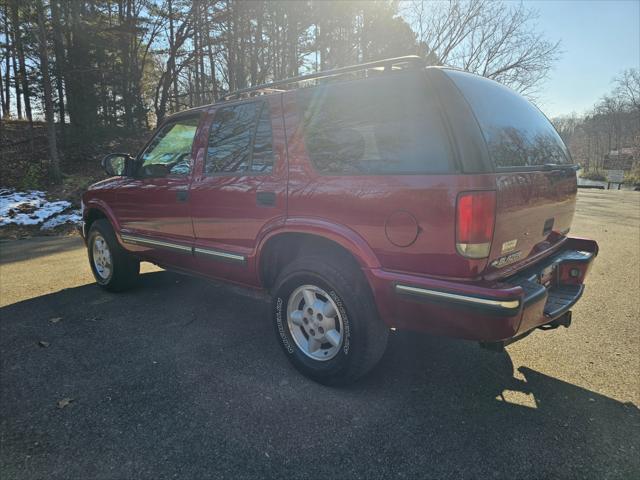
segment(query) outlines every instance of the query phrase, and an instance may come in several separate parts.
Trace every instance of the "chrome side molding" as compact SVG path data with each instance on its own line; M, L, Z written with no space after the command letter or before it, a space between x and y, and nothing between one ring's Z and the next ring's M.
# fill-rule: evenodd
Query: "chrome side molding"
M436 300L449 301L467 304L471 306L481 306L498 309L511 310L515 310L519 308L520 304L520 300L501 300L477 297L470 296L427 289L400 284L396 284L395 289L397 293L404 294Z
M197 255L213 257L222 260L243 263L247 260L244 256L221 251L217 250L201 248L202 247L194 247L194 254Z
M156 247L179 251L181 252L192 253L192 247L179 244L156 240L144 237L135 236L127 234L121 233L121 237L123 242L127 243L141 246Z
M246 263L246 257L242 255L227 252L218 250L199 247L190 246L143 237L121 232L120 235L122 242L135 245L156 248L161 248L182 253L194 255L204 256L209 258L237 263Z

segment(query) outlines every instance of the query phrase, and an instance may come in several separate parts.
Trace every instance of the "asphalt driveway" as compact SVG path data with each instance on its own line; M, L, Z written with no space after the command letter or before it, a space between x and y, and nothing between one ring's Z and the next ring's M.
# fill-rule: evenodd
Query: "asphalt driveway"
M402 332L393 333L383 362L368 378L345 389L326 388L307 380L290 367L275 340L264 297L227 286L210 283L147 267L139 289L119 295L105 293L93 283L79 237L35 239L0 243L0 479L251 478L279 477L290 478L640 478L640 339L638 334L640 279L640 194L632 192L581 192L572 235L595 237L601 248L582 301L575 307L573 327L549 332L537 332L500 354L483 351L476 344Z

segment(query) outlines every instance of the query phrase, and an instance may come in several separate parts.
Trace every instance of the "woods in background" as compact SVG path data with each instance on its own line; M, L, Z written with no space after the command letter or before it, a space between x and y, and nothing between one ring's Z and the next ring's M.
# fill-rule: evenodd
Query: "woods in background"
M575 113L553 119L554 125L569 148L575 162L581 164L586 170L599 171L604 168L605 156L612 152L627 149L637 156L640 156L640 71L636 69L627 69L615 78L613 87L610 93L602 97L587 114L581 116Z
M131 131L147 130L172 112L212 102L229 91L291 76L388 57L418 54L431 63L457 66L498 80L526 94L533 94L557 57L559 44L546 41L535 29L535 13L521 4L491 0L452 0L448 2L376 0L367 1L271 0L0 0L0 100L3 118L46 118L51 125L49 155L52 179L58 180L54 121L63 138L90 138L98 132L121 127Z

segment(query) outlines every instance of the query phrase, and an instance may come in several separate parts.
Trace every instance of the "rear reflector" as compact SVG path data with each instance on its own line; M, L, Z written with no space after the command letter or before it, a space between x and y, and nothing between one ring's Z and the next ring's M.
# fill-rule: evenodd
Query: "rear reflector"
M495 191L478 191L476 192L464 192L459 194L457 201L456 234L456 246L458 253L468 258L479 259L489 257L493 235L495 220L496 196Z

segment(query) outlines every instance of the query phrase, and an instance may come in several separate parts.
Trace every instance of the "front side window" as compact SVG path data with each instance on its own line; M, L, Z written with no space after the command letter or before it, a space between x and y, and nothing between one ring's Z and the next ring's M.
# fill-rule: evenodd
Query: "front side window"
M230 173L262 173L271 172L273 165L272 134L269 106L266 102L250 102L237 105L222 107L217 110L210 130L208 152L205 167L205 174L210 175Z
M199 116L187 117L165 124L156 135L141 156L141 162L139 170L140 177L163 177L169 175L189 175L192 167L192 160L191 155L193 142L199 121Z
M329 85L299 90L298 97L303 125L306 150L315 167L322 173L342 175L447 173L453 170L452 156L449 142L434 96L429 94L428 87L423 73L398 73L343 84Z
M536 107L523 97L510 89L496 82L471 74L454 70L445 70L471 106L482 131L491 157L497 168L534 167L546 164L571 164L571 159L566 147L550 122Z

